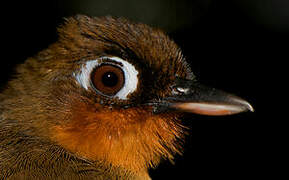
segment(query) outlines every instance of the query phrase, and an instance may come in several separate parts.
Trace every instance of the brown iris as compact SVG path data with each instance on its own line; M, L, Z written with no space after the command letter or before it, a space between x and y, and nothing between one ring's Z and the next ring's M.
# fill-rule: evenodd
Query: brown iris
M113 65L101 65L94 70L91 76L91 79L94 86L97 90L106 95L114 95L123 87L124 83L124 74L121 68L118 67Z

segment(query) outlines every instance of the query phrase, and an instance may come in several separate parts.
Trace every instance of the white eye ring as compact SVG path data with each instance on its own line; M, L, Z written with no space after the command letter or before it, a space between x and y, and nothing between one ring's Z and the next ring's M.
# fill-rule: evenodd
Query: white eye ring
M84 88L87 90L92 87L91 86L91 82L90 77L91 79L91 74L95 67L99 66L103 63L106 63L106 61L106 60L110 60L107 63L111 63L116 62L115 65L116 65L123 70L124 74L124 83L123 87L112 97L118 97L118 98L123 100L127 100L128 95L132 93L137 89L138 83L138 72L133 65L122 59L118 57L101 57L101 58L94 60L87 61L81 68L80 72L75 74L74 75L76 79L77 83L78 83ZM120 64L122 65L117 65Z

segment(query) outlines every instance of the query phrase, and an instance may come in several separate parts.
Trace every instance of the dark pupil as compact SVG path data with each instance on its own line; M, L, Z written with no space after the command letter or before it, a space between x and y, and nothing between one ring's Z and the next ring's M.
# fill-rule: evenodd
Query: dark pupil
M116 86L118 82L118 78L116 74L112 72L107 72L105 73L104 73L102 77L102 81L103 85L107 86L108 87L112 87Z

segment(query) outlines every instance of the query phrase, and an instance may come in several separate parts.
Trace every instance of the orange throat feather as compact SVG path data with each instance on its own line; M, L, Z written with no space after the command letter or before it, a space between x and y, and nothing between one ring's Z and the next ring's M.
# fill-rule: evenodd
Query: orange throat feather
M107 163L115 167L120 167L136 173L141 172L147 172L148 168L157 166L162 158L173 160L173 154L181 154L181 147L184 134L184 127L180 123L175 114L160 114L158 115L152 114L151 108L142 108L138 107L126 109L114 109L102 108L101 110L89 109L83 106L72 113L70 122L64 125L60 125L54 126L52 130L53 134L53 140L58 144L80 157L93 161L97 161Z

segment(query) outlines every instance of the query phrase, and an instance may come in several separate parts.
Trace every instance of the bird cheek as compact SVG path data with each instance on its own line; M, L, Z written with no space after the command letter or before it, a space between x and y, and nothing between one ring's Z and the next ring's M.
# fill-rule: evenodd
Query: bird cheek
M106 108L94 107L94 108L82 106L79 106L72 111L71 119L64 124L54 126L52 129L53 138L52 139L61 145L75 152L85 152L86 156L90 152L96 151L95 147L97 148L102 147L111 146L112 142L116 141L120 141L121 137L130 132L136 131L137 128L135 128L137 124L142 123L146 117L139 114L149 114L145 111L133 110L129 109L123 110L124 109L119 110Z

